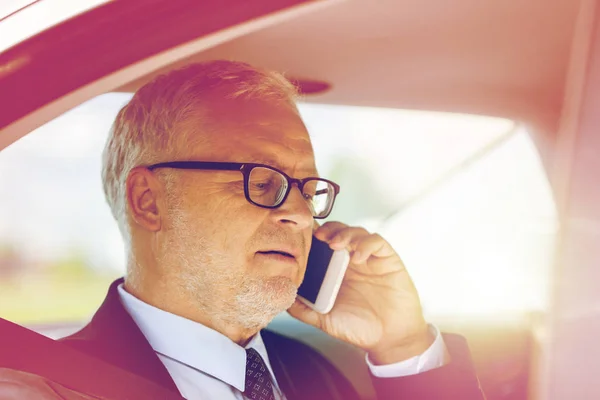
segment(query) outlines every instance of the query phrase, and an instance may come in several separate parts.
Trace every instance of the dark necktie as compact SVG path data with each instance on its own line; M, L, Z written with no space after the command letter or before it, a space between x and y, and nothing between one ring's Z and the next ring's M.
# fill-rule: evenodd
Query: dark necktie
M262 358L256 350L251 348L246 350L247 357L246 362L246 372L244 396L251 400L274 400L273 388L272 386L270 373L265 364Z

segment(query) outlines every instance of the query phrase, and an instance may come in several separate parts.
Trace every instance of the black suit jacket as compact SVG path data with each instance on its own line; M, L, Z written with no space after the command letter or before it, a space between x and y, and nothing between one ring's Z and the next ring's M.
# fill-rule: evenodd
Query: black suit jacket
M118 294L117 286L124 281L120 279L112 284L105 300L88 325L78 332L61 340L65 344L127 370L159 384L177 395L179 392L168 372L135 323L123 307ZM307 345L267 330L261 332L278 383L288 400L327 399L359 399L358 394L344 376L322 355ZM416 375L399 378L372 378L378 399L415 399L480 400L485 399L480 389L465 340L459 336L445 334L444 338L452 359L451 364Z

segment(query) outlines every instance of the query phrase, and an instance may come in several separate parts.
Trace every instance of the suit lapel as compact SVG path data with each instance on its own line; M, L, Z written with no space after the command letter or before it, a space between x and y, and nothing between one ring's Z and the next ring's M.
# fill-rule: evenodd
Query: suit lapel
M262 330L261 335L266 347L269 360L274 372L275 378L281 390L284 394L287 400L291 400L300 399L299 392L299 388L294 384L293 375L293 370L290 370L286 365L283 359L281 350L278 344L278 340L277 334L268 330Z
M337 400L357 399L356 393L342 375L319 353L305 344L268 330L263 330L261 334L278 384L288 400L322 399Z
M127 370L154 382L176 393L180 393L168 372L140 330L121 304L117 289L118 285L124 282L122 278L112 283L104 301L88 325L72 336L62 339L66 344Z

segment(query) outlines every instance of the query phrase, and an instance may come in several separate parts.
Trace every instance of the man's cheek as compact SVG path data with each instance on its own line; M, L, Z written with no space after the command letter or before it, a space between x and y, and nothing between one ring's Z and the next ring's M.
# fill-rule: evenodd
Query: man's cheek
M311 235L312 236L320 226L319 222L317 220L313 220L313 225Z
M301 264L298 271L297 278L296 282L295 283L297 287L299 287L303 281L306 270L307 263L305 259L304 263Z
M318 223L315 221L312 227L307 228L303 233L304 243L305 249L307 249L307 253L309 251L312 243L312 239L315 232L319 227Z

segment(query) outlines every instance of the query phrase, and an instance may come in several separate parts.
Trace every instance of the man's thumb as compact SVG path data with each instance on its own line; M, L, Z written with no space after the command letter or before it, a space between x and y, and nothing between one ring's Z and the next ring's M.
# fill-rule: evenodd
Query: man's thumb
M309 307L300 300L297 297L295 301L292 305L287 311L293 317L306 324L314 326L321 329L321 315L317 312Z

